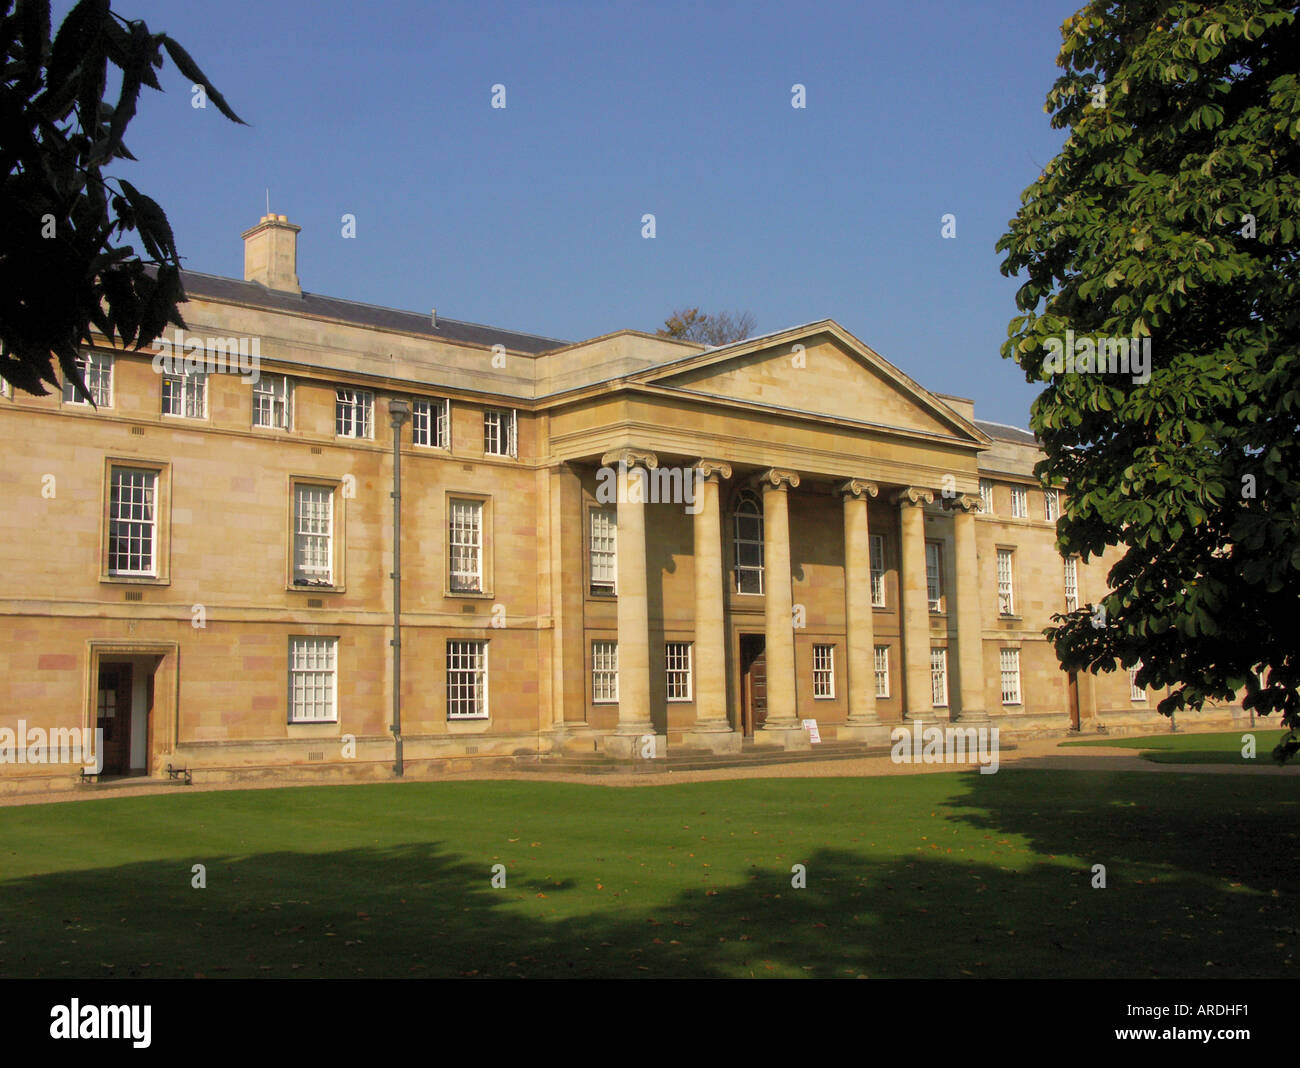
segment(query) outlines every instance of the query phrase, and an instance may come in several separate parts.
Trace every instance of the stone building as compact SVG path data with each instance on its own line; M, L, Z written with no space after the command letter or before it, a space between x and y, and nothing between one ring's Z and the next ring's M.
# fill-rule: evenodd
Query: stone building
M70 389L39 398L7 390L0 411L6 454L3 538L9 563L0 599L0 659L9 699L0 710L0 788L66 786L80 766L40 760L39 731L104 728L104 773L164 776L169 765L205 780L393 774L394 402L410 411L401 428L400 721L404 764L419 771L486 758L549 753L632 755L651 733L663 751L808 746L803 720L816 720L823 742L888 743L890 727L909 720L999 725L1006 735L1167 723L1124 673L1076 678L1061 672L1042 633L1052 614L1097 600L1107 565L1061 560L1052 525L1063 499L1034 480L1035 440L1027 432L977 420L971 401L929 391L829 319L714 348L627 330L576 343L304 293L295 262L298 227L270 214L245 234L245 280L187 273L186 330L141 353L100 346L85 353L92 407ZM1206 708L1199 721L1229 724L1240 707Z

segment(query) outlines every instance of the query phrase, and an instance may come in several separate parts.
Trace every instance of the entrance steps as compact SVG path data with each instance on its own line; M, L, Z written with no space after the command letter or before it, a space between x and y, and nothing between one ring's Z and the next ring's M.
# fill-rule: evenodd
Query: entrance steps
M706 749L672 745L664 758L622 760L600 754L577 756L570 754L516 756L514 765L522 770L575 772L589 774L653 774L665 772L707 770L797 764L889 756L889 746L871 746L850 742L824 742L807 749L787 750L745 741L739 754L718 754Z

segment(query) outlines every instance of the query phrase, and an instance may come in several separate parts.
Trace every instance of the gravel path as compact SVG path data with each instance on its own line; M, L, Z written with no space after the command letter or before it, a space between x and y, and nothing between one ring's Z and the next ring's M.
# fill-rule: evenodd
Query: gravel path
M896 764L886 755L858 759L702 770L686 770L644 774L586 774L566 772L490 770L443 773L436 776L405 778L404 782L496 780L563 782L622 788L737 779L778 778L856 777L942 773L958 770L957 764ZM999 772L1021 769L1082 771L1130 771L1157 774L1209 774L1300 775L1300 763L1278 768L1266 752L1260 755L1260 766L1248 769L1237 765L1163 764L1141 759L1139 750L1120 747L1062 747L1060 739L1039 739L1016 743L1017 749L1002 753ZM94 800L175 792L179 789L205 791L272 789L314 784L306 783L255 783L199 784L187 787L144 782L102 790L76 789L0 797L0 807L53 802Z

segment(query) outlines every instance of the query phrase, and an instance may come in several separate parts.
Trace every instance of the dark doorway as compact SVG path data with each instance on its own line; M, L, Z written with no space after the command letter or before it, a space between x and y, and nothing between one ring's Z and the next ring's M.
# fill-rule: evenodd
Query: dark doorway
M102 730L103 775L123 775L129 772L132 704L132 665L128 663L101 663L98 677L96 727Z
M1081 727L1078 682L1077 672L1071 671L1068 676L1069 722L1071 731L1079 731Z
M765 635L740 635L741 711L744 737L752 738L756 729L762 729L767 715L765 646Z

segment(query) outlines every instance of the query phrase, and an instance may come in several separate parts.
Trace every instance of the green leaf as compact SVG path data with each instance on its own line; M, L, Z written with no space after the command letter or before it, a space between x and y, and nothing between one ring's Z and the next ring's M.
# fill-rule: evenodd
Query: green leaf
M177 262L179 258L171 229L165 214L157 203L137 190L131 183L122 178L119 182L135 214L136 227L151 256L158 262Z
M232 111L220 92L215 88L180 44L164 34L161 39L166 51L181 73L193 83L201 85L209 98L213 101L224 116L240 125L248 125Z

